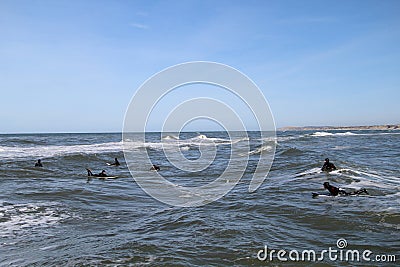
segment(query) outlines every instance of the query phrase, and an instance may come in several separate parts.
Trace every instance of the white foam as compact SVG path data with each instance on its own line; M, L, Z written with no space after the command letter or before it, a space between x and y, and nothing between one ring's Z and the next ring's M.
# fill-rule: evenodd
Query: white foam
M250 139L247 137L243 137L245 138L241 138L236 140L232 140L231 143L231 144L235 144L241 142L248 142ZM224 138L223 140L225 140Z
M201 134L193 138L185 140L186 141L197 142L198 144L199 140L207 142L225 143L230 143L233 141L229 139L217 138L210 138L205 135Z
M281 141L289 140L298 138L300 136L291 136L281 137L271 136L267 136L269 137L260 138L262 139L258 139L256 140L260 140L264 142L277 142L278 140Z
M296 177L298 177L314 174L322 173L322 172L321 168L314 168L310 169L306 171L296 174Z
M376 173L361 171L350 169L342 169L331 172L331 173L336 174L340 174L348 172L348 173L357 175L359 176L350 176L355 178L366 177L373 178L374 180L379 181L383 183L390 183L394 185L400 185L400 178L392 176L382 175Z
M333 135L344 136L349 136L358 135L358 134L350 132L347 132L343 133L337 133Z
M375 182L370 180L362 179L361 180L357 182L353 182L348 185L345 186L346 188L350 188L358 190L362 188L371 188L373 187L378 188L389 189L393 189L393 186L387 184Z
M248 138L241 138L230 140L232 139L216 138L210 138L205 135L199 135L195 137L187 139L169 139L165 140L161 143L146 143L146 146L155 149L174 149L178 146L184 150L188 149L193 146L196 147L205 146L209 146L213 147L221 145L234 144L244 141L248 141Z
M47 227L53 225L57 223L61 220L67 218L67 215L63 214L59 214L56 207L57 203L27 203L29 204L6 205L0 205L0 216L6 220L0 223L0 237L4 237L24 231L30 232L32 228L43 227Z
M266 151L270 151L274 148L273 147L268 145L264 145L254 150L249 152L248 154L250 155L259 154Z
M194 138L203 139L208 139L206 135L200 135Z
M299 139L305 136L306 135L299 135L297 136L282 136L274 137L264 138L263 141L275 141L276 143L279 142L289 141L292 140Z
M179 138L179 137L172 135L168 135L162 138L165 140L178 140Z
M88 154L100 153L109 152L117 152L122 151L122 142L110 142L108 143L104 143L84 145L80 145L58 146L54 145L46 146L41 145L32 147L10 147L4 146L0 147L0 158L22 158L29 157L40 158L44 158L63 155L75 154L79 154L83 153Z
M47 158L51 157L78 154L114 153L123 151L123 149L131 150L136 149L150 148L155 150L172 149L176 150L177 147L183 147L183 150L189 149L192 146L215 146L229 144L235 144L243 141L247 141L250 139L241 137L236 139L212 138L207 137L206 135L201 134L196 137L184 140L180 140L179 137L172 135L165 136L160 142L143 142L142 139L138 140L132 139L125 139L125 141L78 145L39 145L27 147L5 146L0 146L0 158L12 159L21 158Z
M346 185L346 187L357 189L364 188L371 188L371 187L387 189L395 189L400 187L400 179L396 177L387 176L369 172L361 171L347 168L345 169L341 169L330 172L331 175L337 175L341 176L343 175L348 178L355 179L350 185Z
M383 176L378 174L363 171L355 170L349 168L345 168L329 172L329 175L342 176L355 180L348 185L343 185L344 187L353 189L368 188L394 189L399 188L400 186L400 179L396 177L387 176ZM312 169L296 174L295 178L296 177L301 177L309 175L318 174L324 172L319 168L312 168Z
M12 159L21 158L45 158L57 156L62 156L76 154L114 153L123 151L123 148L128 150L148 148L156 150L171 149L175 149L181 146L215 146L240 142L245 139L239 139L233 140L218 138L208 138L204 135L200 135L197 137L185 140L180 140L179 138L173 137L163 139L162 142L151 142L133 141L126 139L124 143L124 148L122 141L116 142L100 143L96 144L74 145L47 145L49 146L42 145L38 145L31 147L0 146L0 158Z
M316 132L310 135L316 137L335 136L368 136L387 135L399 135L400 133L398 132L388 132L370 133L355 133L349 131L347 132L342 133L342 132L337 133L323 132Z
M331 136L334 134L327 132L316 132L314 133L310 136L321 137L327 136Z
M190 148L190 146L184 145L186 146L181 146L180 149L182 151L188 151Z
M316 137L334 136L351 136L358 135L358 134L350 132L338 133L322 132L316 132L310 135Z
M381 178L381 176L377 174L369 173L361 171L351 169L347 168L343 168L343 169L336 170L331 172L333 174L346 173L344 172L354 173L363 176L367 176L375 178Z

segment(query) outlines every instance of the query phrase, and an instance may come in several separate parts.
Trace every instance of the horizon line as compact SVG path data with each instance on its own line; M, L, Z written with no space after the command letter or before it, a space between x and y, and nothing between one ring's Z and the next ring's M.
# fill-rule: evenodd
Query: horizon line
M290 128L288 129L315 128L349 128L376 127L399 126L400 128L400 123L395 124L385 124L363 125L348 125L336 126L328 125L302 126L285 126L274 129L277 131L281 131ZM55 132L0 132L0 135L27 134L25 135L34 134L122 134L122 131L100 131L88 132L84 131L80 132L79 131L69 132L60 132ZM203 132L225 132L220 130L195 130L191 131L181 131L182 133ZM128 132L131 133L178 133L180 132L162 131L148 131L144 132ZM256 132L260 130L245 130L248 132ZM241 132L237 130L229 131L230 132Z

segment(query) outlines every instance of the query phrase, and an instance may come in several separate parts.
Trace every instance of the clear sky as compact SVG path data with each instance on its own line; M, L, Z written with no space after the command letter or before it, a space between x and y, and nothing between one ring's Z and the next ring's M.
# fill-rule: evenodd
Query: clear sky
M136 89L148 78L166 67L188 61L213 61L229 65L248 75L262 90L271 107L277 127L312 125L363 125L400 123L400 1L223 1L66 1L0 0L0 133L23 132L84 132L121 131L126 108Z

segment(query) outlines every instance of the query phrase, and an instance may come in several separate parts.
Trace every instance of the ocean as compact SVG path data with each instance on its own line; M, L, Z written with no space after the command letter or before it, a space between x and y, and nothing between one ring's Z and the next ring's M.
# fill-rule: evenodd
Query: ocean
M249 160L243 176L237 185L223 197L204 206L192 207L175 207L151 198L133 179L125 161L120 133L88 134L0 134L0 266L397 266L400 259L400 131L331 131L327 132L307 131L277 132L275 157L269 174L257 191L250 193L248 189L251 178L260 156L271 149L271 140L261 140L259 132L249 132L248 140L240 137L230 139L225 132L200 132L172 134L160 137L160 133L147 133L146 144L136 143L135 149L148 152L154 162L162 168L158 173L172 182L185 186L210 183L218 177L228 164L233 143L250 142L250 152L236 155ZM171 143L178 142L184 158L194 161L202 155L199 148L205 142L213 142L217 148L215 161L200 171L180 171L166 157L160 142L166 139ZM369 195L312 198L312 192L325 193L323 185L326 181L349 192L363 188L367 189ZM103 170L118 179L87 179L86 167L97 173ZM339 169L329 173L319 171L327 156ZM359 258L344 259L350 250L359 252ZM151 170L141 169L136 175L146 176ZM121 166L107 166L117 157ZM33 167L38 159L42 159L43 167ZM241 178L231 172L232 180ZM309 255L302 258L305 249ZM312 257L311 250L315 251L316 257Z

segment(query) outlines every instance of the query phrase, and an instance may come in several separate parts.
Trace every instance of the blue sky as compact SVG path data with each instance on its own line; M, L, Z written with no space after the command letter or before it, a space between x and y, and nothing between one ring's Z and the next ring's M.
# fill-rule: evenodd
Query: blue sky
M198 60L218 62L232 66L250 77L262 90L271 107L277 127L311 125L359 125L400 123L400 1L21 1L1 0L0 5L0 132L84 132L121 131L126 108L136 89L148 78L163 69L179 63Z

